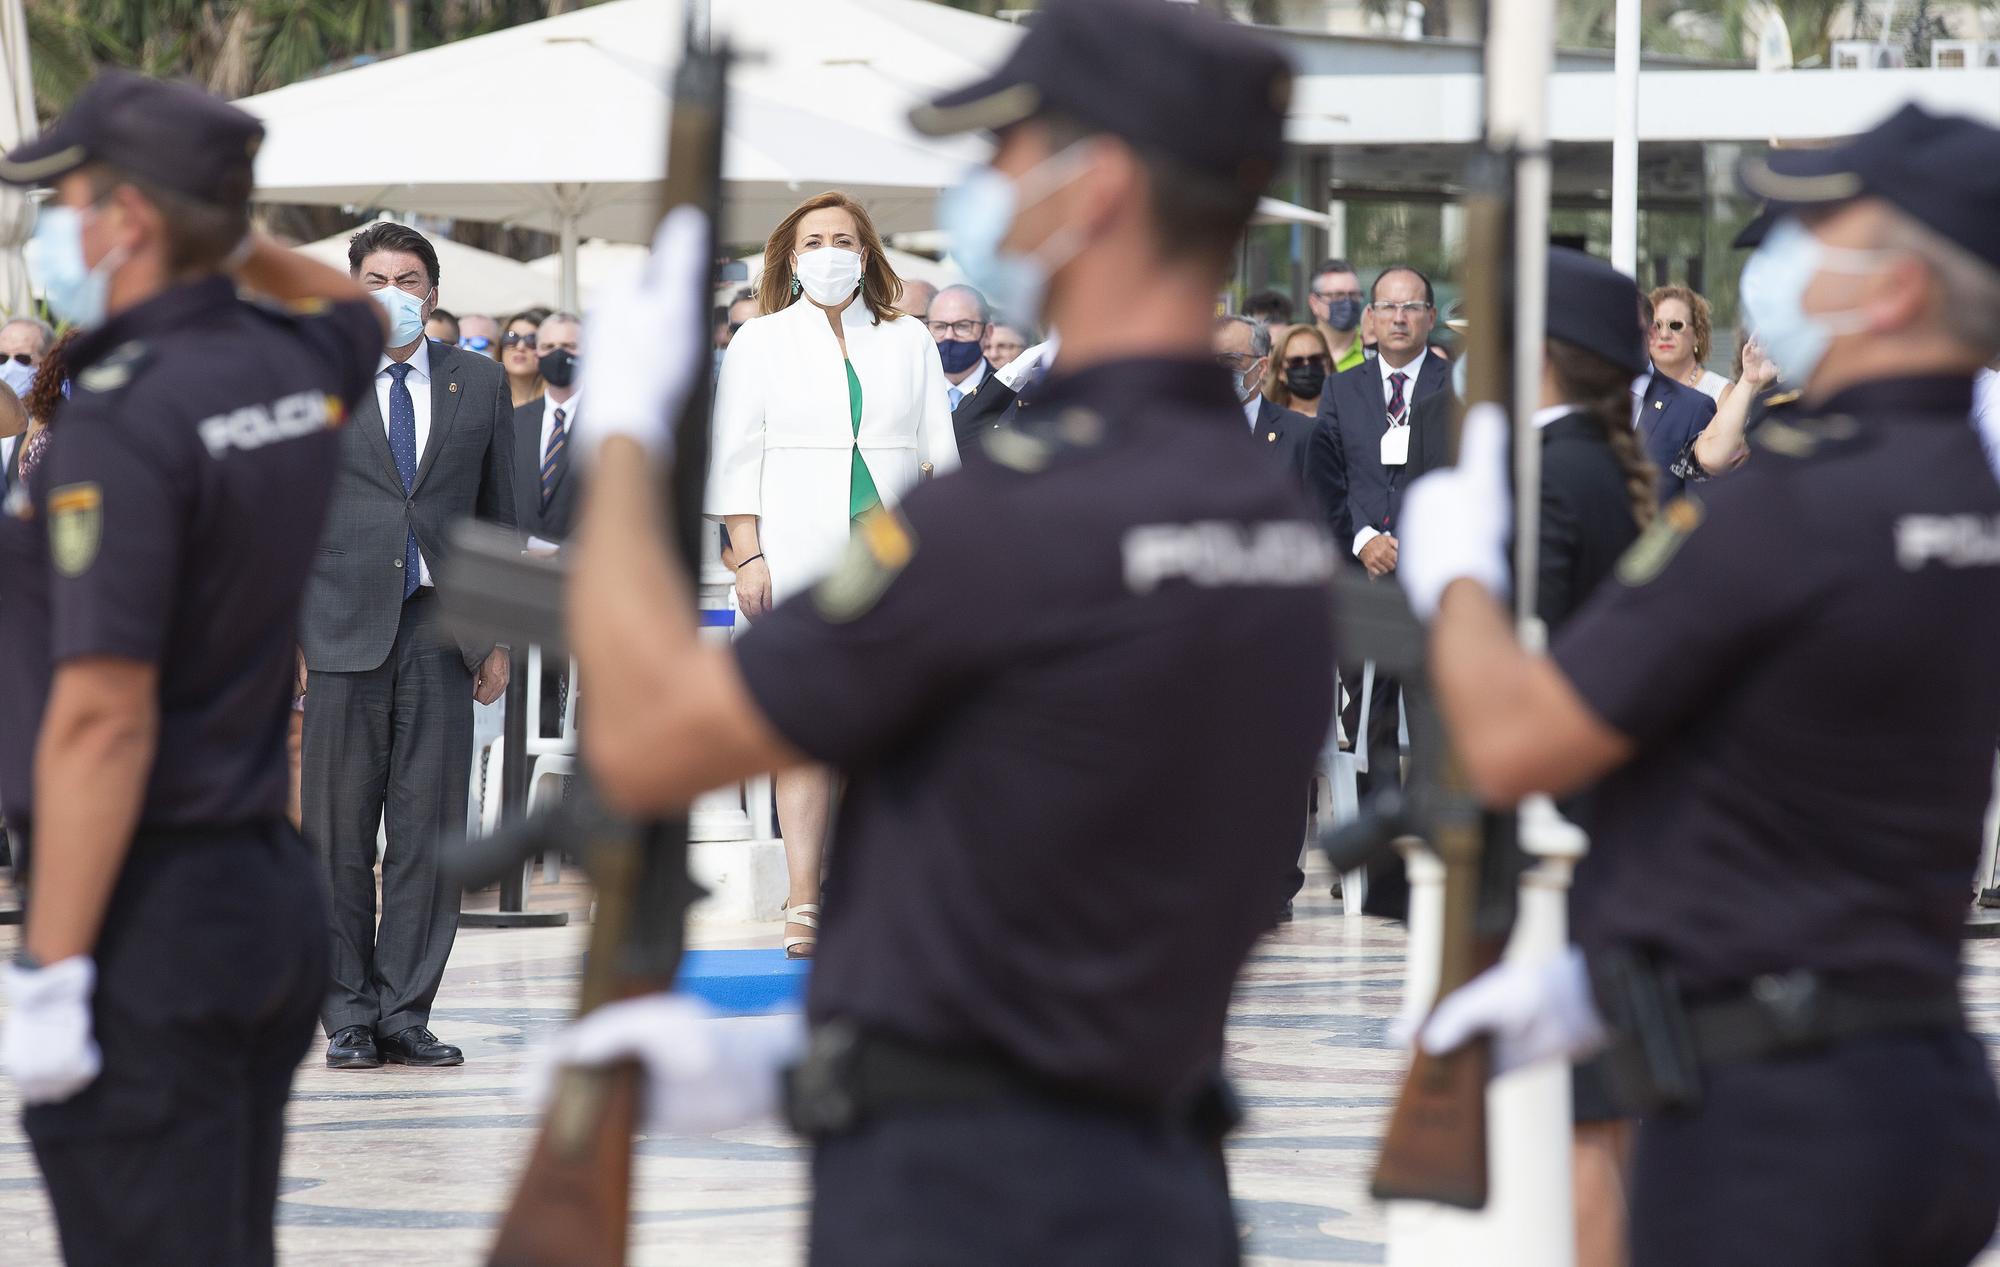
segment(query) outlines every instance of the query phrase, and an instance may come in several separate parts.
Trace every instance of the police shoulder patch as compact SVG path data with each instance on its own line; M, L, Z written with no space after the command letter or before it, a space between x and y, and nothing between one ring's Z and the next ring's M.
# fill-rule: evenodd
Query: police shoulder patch
M895 511L879 507L859 519L840 562L814 589L814 605L825 619L834 623L849 623L870 611L913 556L917 543L905 520Z
M134 340L120 345L94 364L77 375L75 381L80 389L94 393L112 392L126 386L150 352L145 343Z
M48 527L51 559L60 576L75 578L87 571L97 556L102 536L102 490L96 482L63 485L52 490L48 498Z
M1685 494L1666 505L1617 563L1616 573L1620 582L1632 588L1648 583L1658 576L1705 517L1704 505L1691 494Z

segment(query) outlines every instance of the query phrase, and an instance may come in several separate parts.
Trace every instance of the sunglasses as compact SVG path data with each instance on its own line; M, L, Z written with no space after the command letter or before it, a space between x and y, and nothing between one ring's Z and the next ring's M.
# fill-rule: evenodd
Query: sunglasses
M1660 333L1664 330L1679 334L1688 328L1689 323L1678 320L1665 321L1667 322L1655 321L1652 325L1653 333Z
M729 332L732 336L739 331L746 323L742 321L730 321L727 326Z
M33 359L31 355L26 353L15 353L10 357L15 362L22 365L29 365L33 364Z
M535 334L508 333L501 338L501 347L506 348L518 346L525 346L532 349L536 346L537 338Z
M492 346L492 342L489 338L482 336L468 336L461 339L459 347L479 352L485 352Z
M1303 368L1309 366L1324 368L1328 359L1322 354L1308 354L1301 356L1286 357L1284 361L1286 368Z

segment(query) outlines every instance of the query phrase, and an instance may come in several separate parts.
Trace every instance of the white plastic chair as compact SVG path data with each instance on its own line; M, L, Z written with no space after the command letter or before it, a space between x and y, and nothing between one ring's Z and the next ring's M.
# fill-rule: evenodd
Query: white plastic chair
M542 735L541 711L544 658L541 646L530 646L527 659L527 688L524 692L526 720L524 750L530 760L526 804L529 814L547 797L561 797L564 778L576 774L577 737L576 726L579 698L579 679L575 660L569 660L567 699L557 737L551 738ZM552 852L544 857L543 880L554 884L560 877L560 857Z

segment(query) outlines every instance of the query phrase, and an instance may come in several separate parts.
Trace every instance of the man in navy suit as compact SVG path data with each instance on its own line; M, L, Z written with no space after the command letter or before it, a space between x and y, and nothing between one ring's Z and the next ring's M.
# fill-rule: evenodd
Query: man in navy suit
M1425 468L1443 464L1450 375L1449 365L1427 348L1436 317L1433 287L1421 272L1406 266L1392 266L1378 275L1370 293L1369 315L1377 338L1378 356L1332 378L1321 398L1321 412L1307 453L1307 481L1327 518L1330 533L1378 580L1393 575L1397 558L1396 519L1404 489ZM1395 681L1377 676L1371 696L1366 742L1371 759L1358 784L1363 797L1397 786L1399 693ZM1399 918L1407 909L1407 885L1398 859L1371 870L1366 910ZM1344 666L1342 676L1350 701L1344 717L1348 735L1358 737L1361 666Z
M1658 470L1657 492L1662 505L1682 493L1685 481L1673 473L1674 464L1687 445L1704 430L1716 412L1716 402L1701 391L1679 384L1653 367L1634 383L1635 419L1647 458ZM1641 316L1650 331L1653 319L1652 303L1641 293Z
M1217 318L1214 334L1214 346L1218 363L1230 373L1237 398L1244 403L1245 421L1253 442L1280 464L1302 491L1305 487L1305 453L1315 422L1311 418L1273 403L1260 392L1273 348L1270 331L1264 324L1246 316L1229 315Z

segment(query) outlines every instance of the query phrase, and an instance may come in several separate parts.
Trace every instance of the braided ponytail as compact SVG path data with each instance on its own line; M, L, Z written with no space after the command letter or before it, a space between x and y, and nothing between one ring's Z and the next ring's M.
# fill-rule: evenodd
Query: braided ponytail
M1650 523L1655 514L1657 471L1645 456L1631 418L1631 373L1574 344L1554 338L1547 340L1547 356L1562 396L1599 422L1622 473L1635 522L1642 529Z

